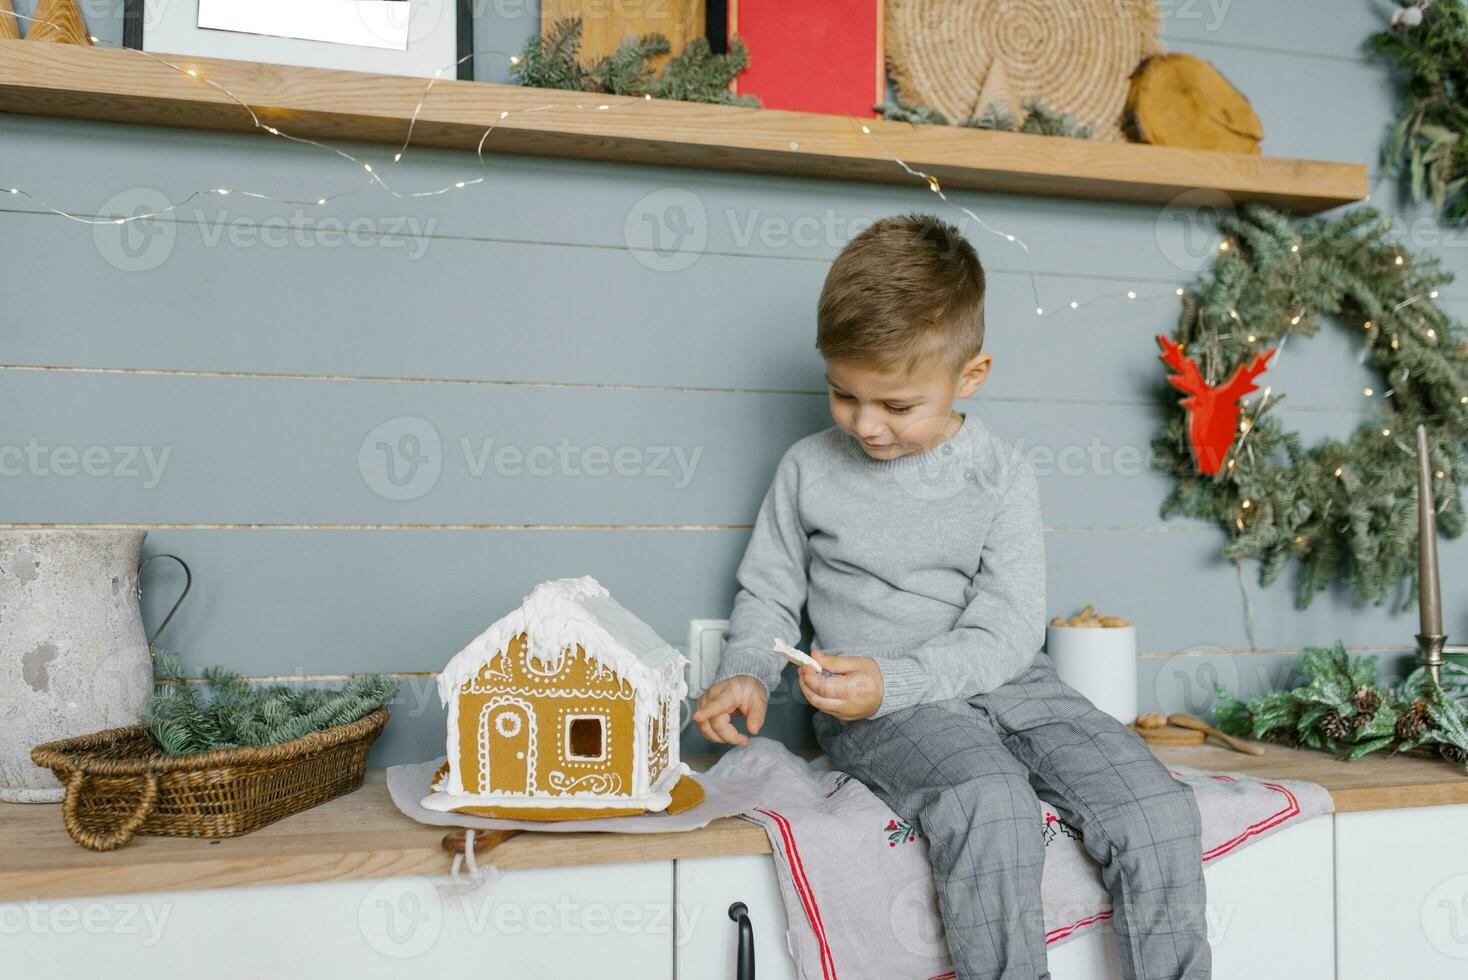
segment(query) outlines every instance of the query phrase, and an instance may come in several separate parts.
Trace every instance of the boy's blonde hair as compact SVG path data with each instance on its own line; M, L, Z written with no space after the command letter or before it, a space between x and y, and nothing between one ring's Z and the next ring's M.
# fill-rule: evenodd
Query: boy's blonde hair
M983 349L985 274L976 251L955 227L931 215L912 214L882 219L851 240L836 259L826 277L818 307L817 349L828 360L852 361L875 369L907 373L938 358L955 372Z

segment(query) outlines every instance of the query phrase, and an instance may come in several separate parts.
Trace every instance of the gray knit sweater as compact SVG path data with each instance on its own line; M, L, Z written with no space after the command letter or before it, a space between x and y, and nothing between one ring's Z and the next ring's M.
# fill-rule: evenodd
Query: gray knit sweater
M920 703L985 693L1017 676L1031 664L1044 639L1045 559L1036 481L1032 470L1015 449L997 439L971 411L953 436L929 450L889 460L872 460L855 439L835 426L799 440L782 457L737 572L738 588L718 680L743 673L756 677L772 692L786 663L770 650L776 636L794 644L799 639L801 607L806 605L814 631L813 647L833 654L868 656L878 661L885 689L876 717Z

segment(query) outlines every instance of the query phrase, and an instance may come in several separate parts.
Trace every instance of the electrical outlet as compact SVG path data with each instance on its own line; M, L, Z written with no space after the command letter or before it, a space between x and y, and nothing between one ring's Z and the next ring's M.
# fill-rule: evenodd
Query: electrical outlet
M697 619L690 621L688 640L688 679L689 697L697 698L712 684L717 673L729 626L729 619Z

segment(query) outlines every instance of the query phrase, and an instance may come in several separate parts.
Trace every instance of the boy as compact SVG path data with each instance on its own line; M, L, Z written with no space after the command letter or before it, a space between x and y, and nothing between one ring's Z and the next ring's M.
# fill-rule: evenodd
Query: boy
M990 433L974 414L954 414L953 401L972 396L988 376L991 355L982 352L984 273L973 247L951 226L929 215L885 218L852 240L832 265L819 299L817 345L826 362L833 427L797 441L782 457L738 571L738 590L719 676L693 714L706 738L745 745L730 716L743 713L749 733L758 733L784 662L769 651L775 638L798 641L803 605L812 623L821 671L800 667L799 687L815 708L816 737L836 768L857 777L926 837L949 949L960 980L1049 980L1040 884L1045 850L1038 815L1042 799L1080 831L1114 901L1113 921L1123 977L1141 980L1199 980L1210 976L1198 810L1191 789L1173 778L1137 735L1059 679L1043 646L1045 612L1043 539L1034 474L1020 456Z

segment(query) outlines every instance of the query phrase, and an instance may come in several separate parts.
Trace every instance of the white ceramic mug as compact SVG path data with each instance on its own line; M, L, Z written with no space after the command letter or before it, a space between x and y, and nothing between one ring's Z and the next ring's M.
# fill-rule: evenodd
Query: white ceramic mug
M1099 708L1129 725L1137 719L1138 679L1136 632L1134 627L1075 627L1050 625L1048 629L1046 648L1061 680L1081 693Z

